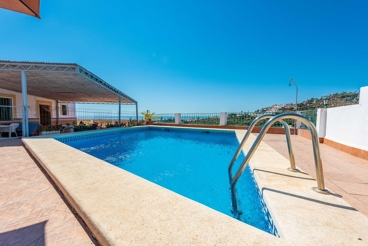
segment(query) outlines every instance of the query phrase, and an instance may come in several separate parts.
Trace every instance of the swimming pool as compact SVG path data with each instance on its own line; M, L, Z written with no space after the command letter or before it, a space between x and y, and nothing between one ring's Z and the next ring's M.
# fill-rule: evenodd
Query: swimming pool
M56 139L73 147L146 179L182 195L230 216L232 216L227 169L229 162L239 144L234 132L232 131L182 129L174 128L142 127L128 129L112 135L100 136L96 133L93 137L82 139L74 138L74 141L67 141L63 138ZM248 169L239 181L238 186L238 195L241 209L243 213L240 219L248 224L275 235L276 232L266 208L262 202L250 170ZM241 155L238 161L240 162L243 157Z

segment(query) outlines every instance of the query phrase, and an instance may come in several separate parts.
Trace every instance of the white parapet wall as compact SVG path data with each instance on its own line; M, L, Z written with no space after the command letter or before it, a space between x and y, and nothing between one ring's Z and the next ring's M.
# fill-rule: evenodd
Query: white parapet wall
M359 105L355 105L332 108L328 108L327 111L326 129L325 138L332 141L349 146L357 148L364 150L368 150L368 86L360 88L360 96Z

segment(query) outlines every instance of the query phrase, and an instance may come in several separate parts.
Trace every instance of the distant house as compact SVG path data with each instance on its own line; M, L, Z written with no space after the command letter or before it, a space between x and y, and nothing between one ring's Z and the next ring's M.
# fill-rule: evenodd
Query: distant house
M6 61L0 60L0 124L8 124L16 122L22 123L22 130L23 136L30 136L29 125L39 124L46 125L72 123L77 120L76 109L76 103L110 104L114 104L118 105L119 113L119 123L121 118L120 113L122 104L136 106L136 118L138 121L138 103L133 99L78 64L72 63L55 63Z

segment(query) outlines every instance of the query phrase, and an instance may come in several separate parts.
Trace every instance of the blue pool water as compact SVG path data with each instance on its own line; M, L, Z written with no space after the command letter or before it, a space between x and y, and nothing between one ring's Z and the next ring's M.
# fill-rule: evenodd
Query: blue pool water
M227 167L239 144L234 132L218 131L206 131L182 130L170 128L147 128L139 130L119 132L115 134L67 142L66 144L135 174L164 187L230 216L234 217L231 212L231 202ZM272 233L272 228L265 209L260 200L258 190L248 167L238 182L237 186L240 208L243 213L240 220L267 232ZM234 167L234 172L244 158L242 153Z

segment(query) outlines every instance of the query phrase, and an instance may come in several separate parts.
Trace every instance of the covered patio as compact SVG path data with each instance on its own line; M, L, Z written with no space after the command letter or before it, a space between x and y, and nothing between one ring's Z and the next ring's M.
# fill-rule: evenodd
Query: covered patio
M21 111L20 116L22 124L22 133L24 137L30 136L29 127L29 95L53 100L56 106L56 124L59 124L60 115L60 111L59 107L60 103L81 103L104 104L116 104L118 107L118 122L121 123L121 105L135 105L136 119L138 122L138 102L83 67L75 63L57 63L35 62L21 62L0 60L0 89L21 93L21 99L22 103L18 106L14 105L8 106L3 104L2 107L11 107L14 111L17 110Z

